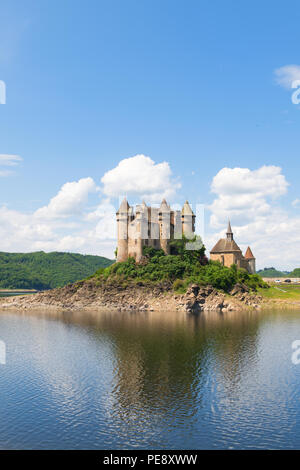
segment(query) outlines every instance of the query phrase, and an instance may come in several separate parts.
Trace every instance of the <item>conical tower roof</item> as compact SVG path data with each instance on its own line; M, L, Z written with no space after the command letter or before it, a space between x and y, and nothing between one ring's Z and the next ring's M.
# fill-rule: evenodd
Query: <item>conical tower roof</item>
M121 204L117 213L117 214L120 213L124 213L128 212L130 207L126 198L125 196Z
M255 259L255 258L252 252L250 246L249 248L249 245L247 249L244 257L247 259Z
M188 201L186 201L183 206L182 211L181 210L182 215L194 215L194 214L190 206Z
M165 211L169 211L170 209L170 208L167 203L165 198L164 198L161 203L159 210L161 212Z

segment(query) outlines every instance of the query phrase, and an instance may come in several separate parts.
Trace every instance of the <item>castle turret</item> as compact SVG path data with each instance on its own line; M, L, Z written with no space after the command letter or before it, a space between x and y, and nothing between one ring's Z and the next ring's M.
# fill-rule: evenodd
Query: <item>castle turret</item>
M149 233L149 226L148 222L149 215L148 208L145 202L143 200L142 204L136 207L136 223L135 227L136 231L135 234L135 238L136 238L134 242L135 244L134 248L136 261L138 262L142 259L143 253L143 246L148 243Z
M246 251L245 256L244 256L248 263L249 268L249 272L252 274L255 274L256 272L256 260L252 252L250 247L248 246L247 250Z
M181 213L182 227L182 232L186 237L190 239L193 238L195 230L195 216L188 202L189 201L186 201L183 206Z
M118 236L117 257L117 261L119 262L127 260L128 256L128 216L130 208L126 198L124 198L116 214L117 220L117 232Z
M166 254L169 254L170 252L169 242L170 238L170 208L167 203L165 199L163 199L159 209L159 216L160 238L160 245Z

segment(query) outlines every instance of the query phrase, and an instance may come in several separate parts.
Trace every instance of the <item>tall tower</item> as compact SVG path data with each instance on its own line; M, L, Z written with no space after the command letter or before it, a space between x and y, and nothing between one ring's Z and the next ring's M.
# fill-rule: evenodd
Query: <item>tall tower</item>
M191 239L194 237L195 227L195 216L188 202L189 201L186 201L183 206L181 213L182 227L182 233L187 237L185 238Z
M169 244L170 236L170 208L167 203L165 199L163 199L159 209L159 218L160 240L160 244L165 253L168 254L170 253L170 248Z
M117 220L117 233L118 237L117 256L117 262L127 261L128 255L128 215L130 207L125 196L116 214Z
M140 262L142 258L143 254L143 245L145 244L145 240L148 240L149 235L148 218L148 208L144 200L141 205L136 206L136 218L135 233L134 235L135 239L134 241L135 245L134 249L136 262Z
M248 263L249 271L251 274L255 274L256 272L256 260L252 252L250 247L248 245L248 247L245 254L245 259L246 259Z

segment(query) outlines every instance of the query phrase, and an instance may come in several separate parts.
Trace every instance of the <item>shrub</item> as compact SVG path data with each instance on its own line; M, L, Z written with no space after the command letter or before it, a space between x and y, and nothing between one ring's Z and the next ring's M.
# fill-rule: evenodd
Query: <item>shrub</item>
M255 290L259 287L265 287L267 286L258 274L253 275L242 269L238 269L236 265L232 265L230 268L226 267L215 261L208 261L205 256L205 247L193 251L185 249L186 240L177 240L172 242L173 252L178 254L167 255L161 250L156 250L151 247L144 247L142 252L147 262L139 264L135 263L134 258L129 257L126 261L117 263L105 269L98 270L96 274L106 279L115 277L121 280L131 279L135 282L158 282L166 280L173 282L173 286L174 290L183 292L189 283L196 283L200 285L207 285L209 284L228 293L237 282L242 283L248 286L251 290Z
M174 291L181 293L184 293L186 289L185 287L185 283L184 281L180 279L176 279L173 283L173 287Z

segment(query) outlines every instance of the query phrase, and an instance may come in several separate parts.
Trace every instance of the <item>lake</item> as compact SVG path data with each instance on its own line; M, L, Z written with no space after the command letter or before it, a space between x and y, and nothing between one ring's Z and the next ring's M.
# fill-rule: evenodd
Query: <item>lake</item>
M0 365L0 449L253 449L300 448L300 366L292 363L292 342L300 338L300 310L260 313L234 313L222 315L217 313L194 316L178 313L104 313L24 314L0 312L0 340L6 343L6 365Z

